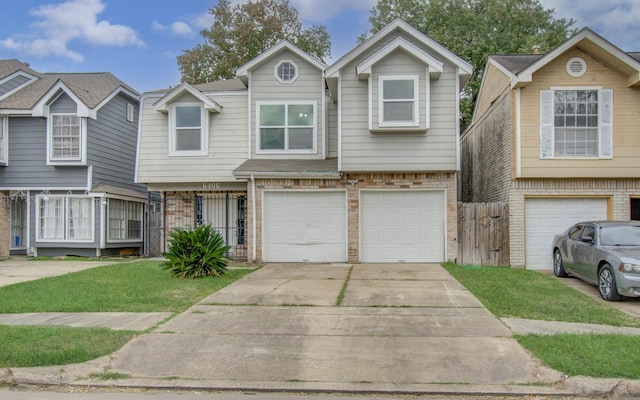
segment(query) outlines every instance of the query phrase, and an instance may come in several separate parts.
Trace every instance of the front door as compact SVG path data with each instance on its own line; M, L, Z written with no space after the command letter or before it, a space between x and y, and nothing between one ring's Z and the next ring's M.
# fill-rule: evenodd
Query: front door
M16 197L11 199L10 210L10 218L11 222L10 233L10 250L17 250L26 249L27 244L26 241L26 200L21 197Z

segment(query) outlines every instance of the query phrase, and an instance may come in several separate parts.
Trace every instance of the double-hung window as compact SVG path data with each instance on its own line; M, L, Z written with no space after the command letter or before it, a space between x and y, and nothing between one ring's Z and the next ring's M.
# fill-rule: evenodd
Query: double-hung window
M48 164L55 165L72 165L76 164L83 165L86 161L86 124L84 119L72 114L50 114L48 126Z
M568 157L612 158L612 91L595 88L557 88L556 90L541 91L540 135L541 143L540 154L541 158Z
M172 105L171 116L171 155L207 155L207 137L206 133L207 127L204 108L202 104L198 103L177 103Z
M378 81L379 126L383 127L404 126L419 126L419 91L418 86L419 78L417 75L397 76L380 75Z
M258 143L257 148L259 152L268 153L311 153L315 151L316 124L316 102L297 102L293 103L257 103L258 117L257 131Z
M88 197L70 196L39 196L37 200L37 240L42 241L93 241L94 220L93 216L94 212L93 198Z
M109 241L136 240L142 240L143 203L110 198L108 204L109 236Z

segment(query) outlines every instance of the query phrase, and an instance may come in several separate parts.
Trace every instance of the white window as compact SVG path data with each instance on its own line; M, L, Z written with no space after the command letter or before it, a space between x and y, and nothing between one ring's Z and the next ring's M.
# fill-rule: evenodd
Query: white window
M541 130L540 134L541 142L541 158L566 157L589 157L612 158L612 91L593 88L558 88L558 89L541 92Z
M108 206L108 212L109 226L108 228L110 241L131 240L142 240L143 203L116 199L109 199Z
M379 77L378 83L379 125L382 127L387 126L391 127L396 126L418 126L419 122L419 88L418 90L419 78L417 75L405 76L385 76L383 75Z
M182 155L186 156L193 155L207 155L207 126L204 107L201 103L178 103L172 105L170 114L171 120L171 155Z
M7 165L8 156L7 135L7 131L6 122L7 118L3 116L0 116L0 165Z
M299 103L257 103L258 117L257 131L258 144L257 148L259 152L268 153L280 153L284 152L297 153L312 153L315 149L316 127L316 102L301 102Z
M48 154L48 164L53 165L71 165L78 164L83 165L86 161L86 124L84 119L72 114L50 114L48 124L48 136L47 140Z
M135 110L133 104L129 103L127 103L126 117L127 121L132 122L134 121L134 112Z
M74 196L39 196L37 199L37 240L42 241L93 241L94 221L94 206L93 198Z
M298 69L295 63L291 61L287 60L286 61L282 61L276 65L275 70L275 75L276 79L282 83L292 83L297 79L298 75Z

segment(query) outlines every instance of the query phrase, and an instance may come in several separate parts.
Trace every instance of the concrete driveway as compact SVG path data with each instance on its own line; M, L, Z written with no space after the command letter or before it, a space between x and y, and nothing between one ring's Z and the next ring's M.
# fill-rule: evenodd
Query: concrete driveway
M376 391L412 392L491 391L517 393L540 389L539 384L557 382L561 375L542 366L512 339L510 330L484 308L480 302L439 265L427 264L378 265L374 264L346 265L272 264L264 267L208 297L184 313L161 325L151 333L139 336L109 358L109 371L129 375L121 384L181 387L197 387L234 389Z

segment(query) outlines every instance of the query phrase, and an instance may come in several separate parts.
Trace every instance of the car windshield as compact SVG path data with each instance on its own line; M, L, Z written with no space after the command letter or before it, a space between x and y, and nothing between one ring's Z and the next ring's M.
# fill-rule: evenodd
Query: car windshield
M601 228L600 233L600 244L606 246L640 246L640 226L610 226Z

